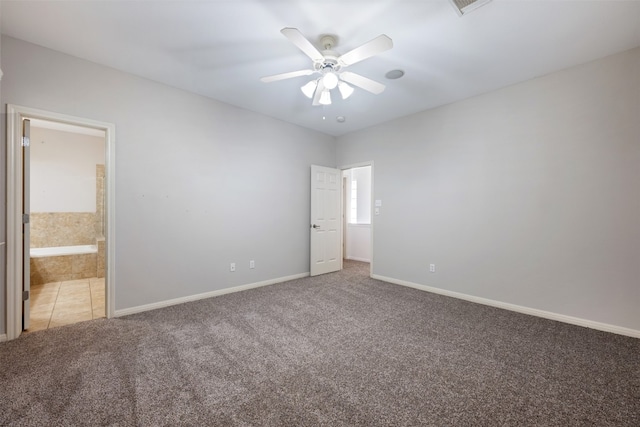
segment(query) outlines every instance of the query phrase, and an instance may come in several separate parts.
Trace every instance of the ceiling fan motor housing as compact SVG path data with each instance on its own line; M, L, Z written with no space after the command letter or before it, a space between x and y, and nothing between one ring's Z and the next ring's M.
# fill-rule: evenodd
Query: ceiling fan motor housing
M315 63L315 69L322 74L330 71L337 72L340 70L341 66L338 61L336 55L335 57L335 52L327 51L323 51L324 61Z
M320 46L325 50L331 50L337 43L337 37L332 35L322 35L320 38Z
M320 39L320 44L323 49L321 52L324 58L323 61L319 61L315 63L315 69L322 74L330 71L337 72L341 67L338 60L339 54L331 49L336 45L336 37L331 35L323 35Z

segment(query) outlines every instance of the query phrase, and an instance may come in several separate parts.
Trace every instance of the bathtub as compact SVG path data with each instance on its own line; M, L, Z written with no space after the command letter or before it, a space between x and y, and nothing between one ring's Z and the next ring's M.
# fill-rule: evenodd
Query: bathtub
M76 246L66 246L42 248L30 248L30 276L32 285L97 277L98 271L98 265L97 261L98 245L78 245Z
M78 245L76 246L63 246L57 247L35 248L30 248L30 258L39 258L59 256L73 255L92 254L97 253L97 245Z

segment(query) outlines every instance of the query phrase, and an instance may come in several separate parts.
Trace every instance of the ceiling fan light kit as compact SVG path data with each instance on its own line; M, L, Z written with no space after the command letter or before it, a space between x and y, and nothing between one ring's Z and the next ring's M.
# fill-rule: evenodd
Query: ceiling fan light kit
M364 44L344 54L340 55L332 50L336 42L336 37L329 35L321 36L320 43L323 48L321 53L297 28L282 28L281 33L287 38L313 61L313 68L274 75L261 78L263 82L271 82L319 73L321 77L310 81L301 87L303 94L313 100L311 105L331 105L331 91L337 87L343 99L347 99L354 91L353 85L374 94L379 94L385 89L385 85L355 73L342 70L344 68L369 58L392 48L394 44L389 37L383 34Z
M355 89L346 83L342 81L338 83L338 88L341 94L342 98L342 99L346 99L353 94L354 90Z
M301 90L305 96L306 96L310 99L312 99L318 84L318 80L312 80L306 84L301 87Z
M334 73L330 71L329 71L324 74L323 79L323 83L325 87L325 88L330 90L335 89L338 85L338 80L339 82L338 76Z
M331 104L331 100L330 91L326 89L322 91L320 96L319 103L322 105L329 105Z

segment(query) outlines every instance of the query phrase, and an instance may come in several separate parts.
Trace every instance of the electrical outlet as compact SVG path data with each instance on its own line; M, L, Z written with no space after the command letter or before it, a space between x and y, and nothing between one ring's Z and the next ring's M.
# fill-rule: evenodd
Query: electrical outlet
M254 269L255 267L255 262L254 260L250 260L249 263L249 267L250 269Z
M435 273L436 271L436 269L435 264L430 264L429 266L429 270L431 273Z
M235 272L236 270L236 264L234 263L230 263L230 272Z

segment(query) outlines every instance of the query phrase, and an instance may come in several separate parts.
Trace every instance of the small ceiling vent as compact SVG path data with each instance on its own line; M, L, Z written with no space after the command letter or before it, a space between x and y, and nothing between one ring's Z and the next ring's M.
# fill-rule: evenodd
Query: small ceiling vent
M470 12L490 2L492 0L449 0L458 14L461 16L465 15Z

